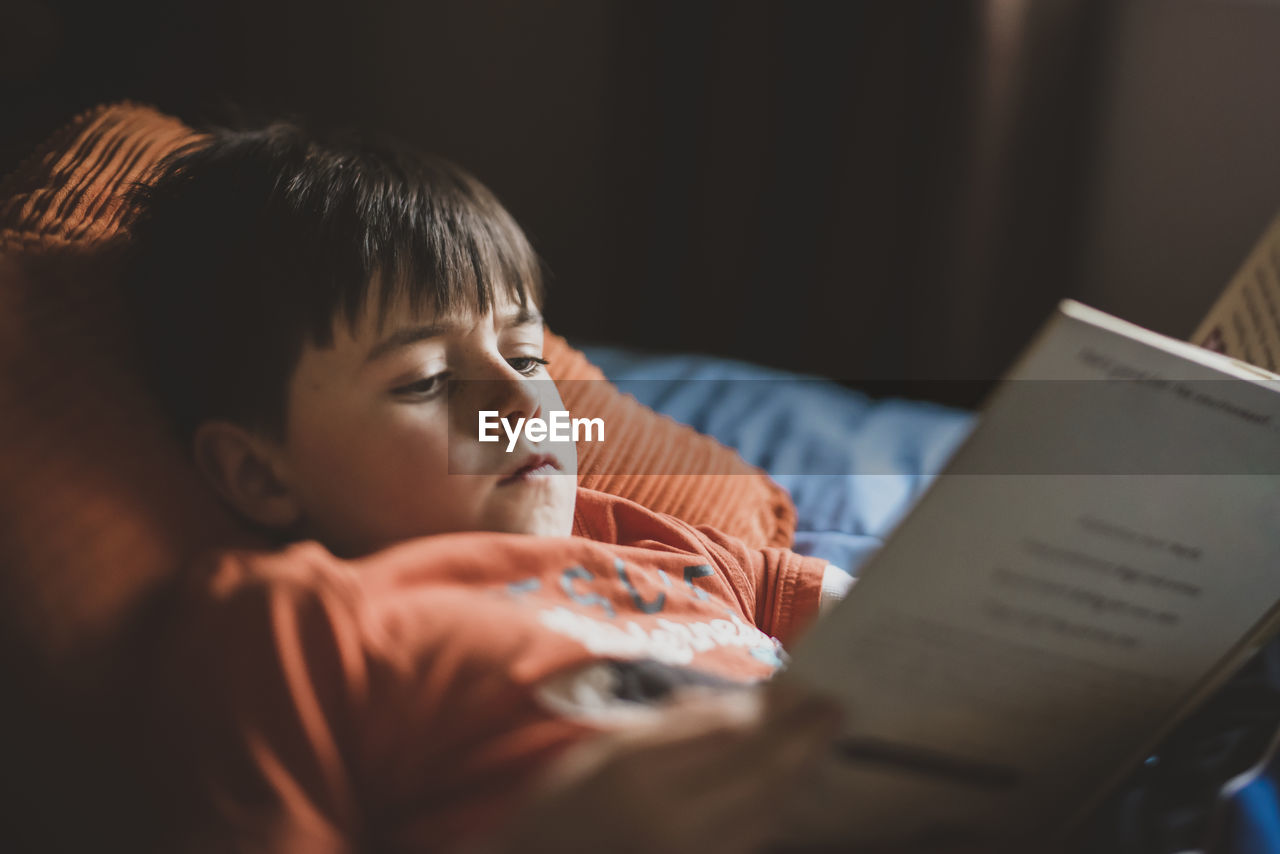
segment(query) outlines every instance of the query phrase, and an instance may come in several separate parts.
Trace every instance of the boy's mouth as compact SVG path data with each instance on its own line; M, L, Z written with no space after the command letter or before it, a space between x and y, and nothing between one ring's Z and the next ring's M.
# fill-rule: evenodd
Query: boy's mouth
M529 457L516 469L498 482L498 486L523 482L532 477L553 474L561 470L561 465L554 455L544 454L534 454Z

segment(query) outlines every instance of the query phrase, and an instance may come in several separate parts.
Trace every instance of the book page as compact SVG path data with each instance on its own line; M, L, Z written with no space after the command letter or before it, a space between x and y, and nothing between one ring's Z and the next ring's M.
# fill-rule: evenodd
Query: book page
M1273 372L1280 371L1280 216L1276 216L1240 269L1191 337L1193 343Z
M1187 358L1187 344L1128 334L1122 322L1097 322L1099 313L1065 304L992 396L977 427L913 510L864 569L849 597L815 625L799 644L786 675L842 700L848 712L839 754L828 761L792 821L818 841L873 845L940 840L974 843L1034 839L1066 826L1147 755L1164 732L1228 674L1280 601L1280 400L1275 381L1255 378L1213 353Z

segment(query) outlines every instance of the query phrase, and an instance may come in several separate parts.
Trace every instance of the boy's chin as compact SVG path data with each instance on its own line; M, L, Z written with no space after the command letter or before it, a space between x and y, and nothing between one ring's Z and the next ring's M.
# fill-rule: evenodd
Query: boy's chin
M483 529L502 532L555 537L569 536L572 531L576 490L576 478L564 475L548 476L545 483L500 488L492 498Z

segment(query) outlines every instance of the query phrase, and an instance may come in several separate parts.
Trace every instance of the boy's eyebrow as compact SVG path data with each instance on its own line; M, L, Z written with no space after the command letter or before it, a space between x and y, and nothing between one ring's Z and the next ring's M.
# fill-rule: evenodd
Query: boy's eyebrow
M459 329L459 324L445 323L406 327L397 330L372 347L366 357L365 362L369 363L375 361L392 352L417 342L441 335ZM542 323L542 316L533 308L521 308L498 319L497 329L504 329Z

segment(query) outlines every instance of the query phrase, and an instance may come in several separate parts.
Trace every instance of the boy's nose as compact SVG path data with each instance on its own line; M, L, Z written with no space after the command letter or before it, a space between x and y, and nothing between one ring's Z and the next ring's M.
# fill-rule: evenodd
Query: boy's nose
M541 400L537 387L538 382L522 376L512 368L504 363L505 371L496 371L492 377L479 382L482 392L477 410L497 410L500 418L513 422L517 419L528 419L542 416Z

